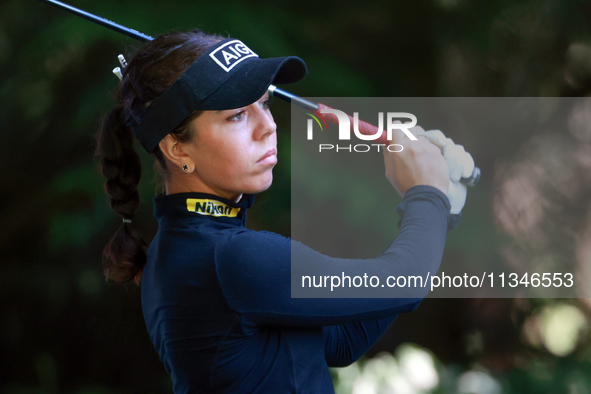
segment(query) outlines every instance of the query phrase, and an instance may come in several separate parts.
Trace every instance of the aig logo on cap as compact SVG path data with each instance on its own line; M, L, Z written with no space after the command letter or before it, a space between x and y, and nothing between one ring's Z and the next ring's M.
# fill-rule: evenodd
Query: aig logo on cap
M257 57L259 56L255 53L243 43L239 40L234 40L228 42L211 52L209 55L221 68L228 72L239 63L244 60L251 57Z

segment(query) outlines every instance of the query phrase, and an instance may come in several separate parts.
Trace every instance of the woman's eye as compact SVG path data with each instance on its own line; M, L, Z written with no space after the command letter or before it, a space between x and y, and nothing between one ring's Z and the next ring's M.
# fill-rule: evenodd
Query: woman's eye
M269 109L272 103L273 103L273 100L270 96L268 99L263 101L261 104L262 108L267 109Z
M245 111L241 111L237 113L229 118L228 119L228 120L233 121L240 121L243 117L245 115Z

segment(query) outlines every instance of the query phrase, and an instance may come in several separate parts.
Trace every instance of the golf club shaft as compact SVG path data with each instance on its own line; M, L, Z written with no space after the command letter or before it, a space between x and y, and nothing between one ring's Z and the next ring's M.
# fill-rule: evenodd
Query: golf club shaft
M144 34L111 21L63 3L55 0L39 0L65 10L71 13L91 21L138 40L143 41L149 41L153 40L153 37Z
M143 42L151 41L155 38L142 33L93 14L87 12L71 6L56 0L39 0L62 9L98 24ZM317 112L321 109L332 109L324 104L318 104L295 95L271 85L269 88L269 93L274 96L287 102L292 103L302 108ZM370 135L374 134L379 130L375 126L360 120L358 122L360 133ZM480 170L476 167L473 174L470 178L463 178L462 182L470 186L474 186L478 181L480 177ZM338 120L336 116L327 113L324 117L332 123L338 124ZM352 125L353 118L349 116Z

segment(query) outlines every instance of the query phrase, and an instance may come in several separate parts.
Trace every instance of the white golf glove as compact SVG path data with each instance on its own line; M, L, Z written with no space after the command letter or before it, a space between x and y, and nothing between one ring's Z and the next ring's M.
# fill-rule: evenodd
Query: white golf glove
M452 214L459 214L465 204L467 193L467 186L461 183L460 180L463 177L467 178L471 176L475 166L472 156L460 145L456 145L451 139L446 137L440 130L430 130L423 133L416 134L425 136L429 141L440 148L449 170L450 180L449 188L447 196L450 201Z

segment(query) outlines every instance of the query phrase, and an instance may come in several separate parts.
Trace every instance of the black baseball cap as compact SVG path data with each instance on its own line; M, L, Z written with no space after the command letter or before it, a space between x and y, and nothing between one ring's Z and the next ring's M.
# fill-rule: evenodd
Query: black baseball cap
M238 108L252 104L262 96L271 84L284 84L297 82L303 78L307 72L307 68L303 60L294 56L262 59L240 40L230 38L221 41L201 55L163 94L153 101L145 113L139 117L139 123L135 123L138 117L129 125L146 150L150 153L154 152L160 141L177 127L195 110L222 110Z

